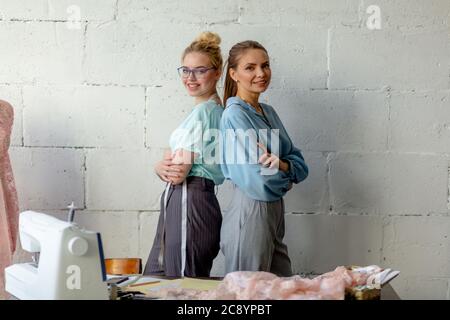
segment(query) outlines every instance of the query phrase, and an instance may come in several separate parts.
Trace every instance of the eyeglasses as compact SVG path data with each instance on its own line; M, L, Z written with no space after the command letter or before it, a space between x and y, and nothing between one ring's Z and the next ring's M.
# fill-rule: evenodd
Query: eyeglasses
M203 79L206 75L209 70L217 69L214 67L203 67L193 68L191 69L187 67L182 66L178 68L177 67L178 74L179 74L181 78L185 79L189 78L191 74L193 75L195 79Z

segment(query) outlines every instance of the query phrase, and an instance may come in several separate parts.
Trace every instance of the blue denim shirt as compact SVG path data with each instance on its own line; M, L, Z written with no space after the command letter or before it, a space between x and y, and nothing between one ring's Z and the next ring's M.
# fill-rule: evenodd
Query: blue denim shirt
M308 169L300 150L294 146L288 134L276 112L271 106L261 103L264 115L260 114L251 106L237 97L232 97L227 100L226 108L222 115L220 126L222 142L222 160L221 169L226 179L230 179L235 184L252 199L263 201L276 201L285 195L291 183L299 183L308 177ZM262 152L257 146L258 141L262 143L281 159L289 163L289 172L284 172L280 170L269 171L257 162ZM274 140L277 136L270 133L272 129L278 129L278 139ZM258 150L257 156L253 155L255 150ZM247 131L247 135L241 134ZM233 137L232 131L236 132ZM255 132L254 136L251 132Z

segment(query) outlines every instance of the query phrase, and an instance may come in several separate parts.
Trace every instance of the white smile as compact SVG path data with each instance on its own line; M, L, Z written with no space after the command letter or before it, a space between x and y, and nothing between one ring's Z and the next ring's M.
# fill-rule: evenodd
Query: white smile
M187 87L193 89L197 88L200 86L197 84L187 84Z

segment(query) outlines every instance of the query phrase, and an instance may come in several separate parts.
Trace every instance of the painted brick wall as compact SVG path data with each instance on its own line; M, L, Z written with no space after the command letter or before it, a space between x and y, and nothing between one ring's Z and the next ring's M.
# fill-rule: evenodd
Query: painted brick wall
M146 260L155 232L162 184L153 173L152 167L168 145L169 134L192 108L192 101L185 93L176 75L181 52L203 29L221 34L225 55L233 43L253 38L267 47L272 60L273 82L263 98L277 109L295 143L301 148L311 169L310 177L286 196L287 241L295 272L326 272L340 264L376 264L399 269L402 275L392 283L402 298L449 299L450 259L449 173L450 151L450 0L444 0L292 0L270 1L236 0L227 1L87 0L0 0L0 99L9 101L15 108L15 123L10 151L22 210L31 209L65 217L65 207L72 201L81 209L75 219L82 225L102 232L107 257L138 256ZM226 206L230 198L228 185L219 188L220 205ZM223 273L222 259L219 255L214 267L214 275ZM16 260L27 259L27 255L19 251Z

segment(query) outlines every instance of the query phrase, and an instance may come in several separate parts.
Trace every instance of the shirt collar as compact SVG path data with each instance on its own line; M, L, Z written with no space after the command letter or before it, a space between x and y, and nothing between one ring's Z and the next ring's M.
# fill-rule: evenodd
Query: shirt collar
M254 107L244 101L240 98L236 96L235 96L227 99L226 106L228 107L234 104L237 104L252 112L261 117L263 117L261 114L256 111ZM266 113L266 111L262 103L260 103L261 108L262 108L264 113Z

